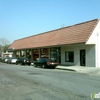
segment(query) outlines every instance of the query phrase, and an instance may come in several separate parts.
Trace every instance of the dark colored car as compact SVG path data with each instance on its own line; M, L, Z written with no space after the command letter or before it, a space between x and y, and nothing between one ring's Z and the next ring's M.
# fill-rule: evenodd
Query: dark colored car
M54 68L59 64L51 59L45 58L40 58L40 59L34 62L34 65L35 67L40 66L43 68L47 68L46 67L50 68Z
M25 65L29 65L30 67L31 63L31 60L27 58L21 57L23 58L18 58L16 62L16 66L18 64Z
M11 64L15 64L17 60L17 58L15 57L9 57L7 61L7 63Z

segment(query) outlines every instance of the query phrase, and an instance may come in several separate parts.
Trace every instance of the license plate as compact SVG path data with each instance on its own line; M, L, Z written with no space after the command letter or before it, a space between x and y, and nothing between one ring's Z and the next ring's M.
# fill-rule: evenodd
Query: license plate
M54 64L53 62L52 65Z

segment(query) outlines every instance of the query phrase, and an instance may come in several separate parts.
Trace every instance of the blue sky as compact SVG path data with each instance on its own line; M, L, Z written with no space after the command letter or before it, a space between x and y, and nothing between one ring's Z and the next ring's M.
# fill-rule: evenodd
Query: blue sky
M64 26L68 26L79 23L94 19L99 18L100 18L100 0L0 0L0 38L5 38L10 41L11 44L14 40L15 40L30 36L44 32L45 32L56 29L61 28L61 25L64 24L66 25Z

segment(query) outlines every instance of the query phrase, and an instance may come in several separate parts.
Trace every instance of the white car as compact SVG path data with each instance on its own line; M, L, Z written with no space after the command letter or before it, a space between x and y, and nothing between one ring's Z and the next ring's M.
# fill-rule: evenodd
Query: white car
M9 57L5 57L7 58L3 58L2 61L3 63L7 63Z
M7 63L14 64L16 63L17 59L16 57L9 57L7 61Z

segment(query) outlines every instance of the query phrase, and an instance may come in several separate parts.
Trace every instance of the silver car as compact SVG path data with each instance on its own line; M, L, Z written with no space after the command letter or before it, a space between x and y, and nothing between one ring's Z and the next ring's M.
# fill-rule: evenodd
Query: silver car
M11 64L15 64L17 60L17 58L15 57L9 57L7 61L7 63Z

